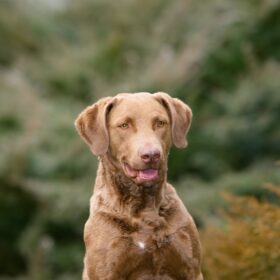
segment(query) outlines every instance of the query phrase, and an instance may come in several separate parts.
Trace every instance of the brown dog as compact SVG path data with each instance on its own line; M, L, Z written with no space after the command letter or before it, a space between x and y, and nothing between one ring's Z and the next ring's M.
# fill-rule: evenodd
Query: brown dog
M171 97L165 93L136 93L134 94L119 94L113 97L104 98L84 110L77 119L75 124L80 135L90 147L92 152L99 157L99 166L94 191L91 199L90 216L85 226L84 238L86 250L83 280L153 280L158 279L199 280L203 279L200 268L201 260L201 252L197 229L192 218L177 195L175 189L166 181L167 173L167 161L168 153L172 143L180 149L187 145L185 138L190 126L192 117L191 109L185 104L179 100Z

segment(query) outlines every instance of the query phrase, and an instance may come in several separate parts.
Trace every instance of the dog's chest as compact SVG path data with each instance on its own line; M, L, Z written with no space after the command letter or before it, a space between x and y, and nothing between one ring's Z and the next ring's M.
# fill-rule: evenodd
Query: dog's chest
M198 260L193 254L193 243L192 243L188 225L183 222L174 224L168 223L168 219L158 213L154 213L148 212L147 215L141 215L141 217L132 219L123 216L106 213L100 213L99 216L104 223L106 223L108 231L99 231L97 226L88 230L96 233L92 236L92 246L91 251L97 258L93 260L88 259L90 263L95 264L97 270L100 274L104 271L111 271L113 275L118 275L114 279L124 279L128 280L145 279L195 279L193 278L187 278L186 275L193 275L198 266Z
M182 239L181 236L180 229L171 232L165 227L154 227L150 225L148 226L144 224L138 231L127 235L124 235L116 240L118 251L122 250L122 252L125 256L125 265L121 270L128 275L133 275L133 277L127 279L137 279L139 271L143 272L143 275L166 275L171 277L165 279L186 279L182 277L187 273L190 274L192 269L192 249L188 238Z
M128 242L135 251L140 255L144 253L148 253L153 254L160 251L159 249L164 250L170 249L173 246L172 242L175 238L174 234L170 233L167 228L163 226L163 227L151 225L147 226L143 224L137 231L129 235Z

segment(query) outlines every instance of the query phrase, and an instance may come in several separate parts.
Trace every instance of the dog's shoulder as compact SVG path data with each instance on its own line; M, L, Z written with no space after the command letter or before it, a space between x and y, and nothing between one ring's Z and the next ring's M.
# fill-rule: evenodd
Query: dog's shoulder
M176 190L171 184L167 183L166 188L166 192L160 210L164 213L165 213L166 218L171 218L175 216L180 216L184 217L191 218L191 217L187 209L182 201L179 197L176 191Z

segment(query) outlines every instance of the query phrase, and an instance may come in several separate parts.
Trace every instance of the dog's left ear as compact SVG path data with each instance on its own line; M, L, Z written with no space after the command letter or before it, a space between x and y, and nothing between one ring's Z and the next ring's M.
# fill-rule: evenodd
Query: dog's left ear
M182 148L186 147L188 143L186 139L186 135L190 129L192 118L192 111L188 105L184 103L180 100L176 98L173 98L167 94L163 92L158 92L154 94L154 95L157 100L166 108L169 114L171 120L172 140L174 145L178 148Z
M107 116L109 112L113 105L114 99L111 97L107 97L99 100L99 101L88 107L83 111L81 113L76 120L75 123L76 128L82 139L89 145L91 150L96 156L100 156L105 154L108 150L109 146L109 138L107 126Z

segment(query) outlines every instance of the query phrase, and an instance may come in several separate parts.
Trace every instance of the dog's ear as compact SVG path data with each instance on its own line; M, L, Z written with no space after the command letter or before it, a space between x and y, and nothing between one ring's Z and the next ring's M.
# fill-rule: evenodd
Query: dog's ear
M188 143L186 139L186 135L189 130L191 124L192 118L192 111L189 106L184 103L180 100L176 98L173 98L167 94L163 92L158 92L154 94L154 95L157 100L166 108L169 114L171 120L172 138L173 144L178 148L182 148L186 147Z
M107 116L109 112L113 105L114 99L111 97L107 97L99 100L99 101L88 107L83 111L81 113L76 120L75 123L76 128L82 139L89 145L91 150L96 156L100 156L105 154L108 150L109 146L109 137L107 127Z

